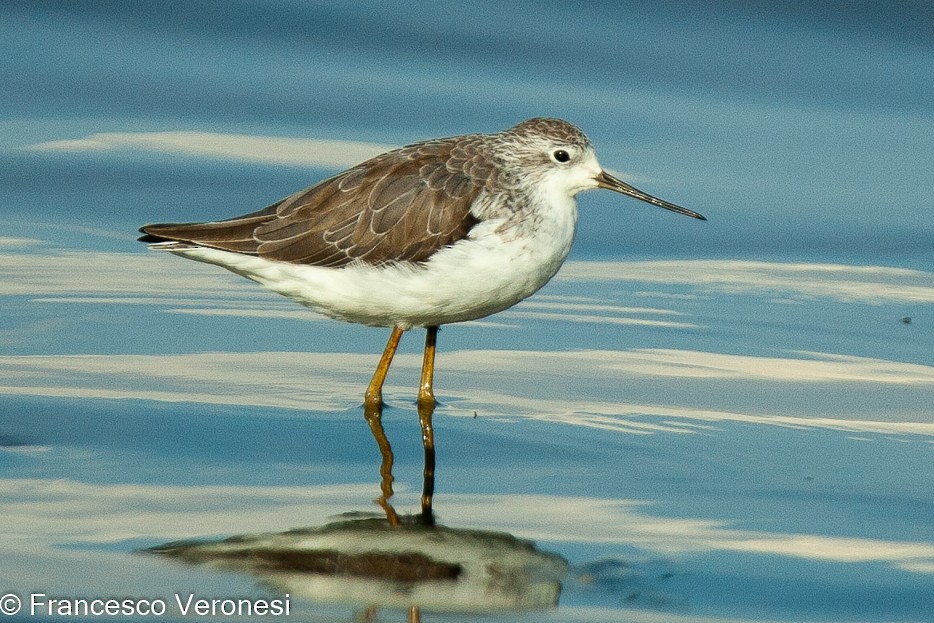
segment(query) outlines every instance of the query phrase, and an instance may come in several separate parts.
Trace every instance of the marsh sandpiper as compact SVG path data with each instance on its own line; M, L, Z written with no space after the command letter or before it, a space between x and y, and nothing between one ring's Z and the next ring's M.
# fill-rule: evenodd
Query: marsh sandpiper
M253 280L320 313L339 320L393 329L365 395L365 406L381 406L383 383L403 331L420 326L427 330L418 404L434 406L433 375L437 330L440 325L478 319L506 309L535 293L555 275L570 251L578 220L576 194L596 188L611 190L702 221L702 215L644 193L602 170L590 140L575 126L559 119L533 118L500 133L467 135L425 141L384 153L258 211L227 220L213 222L145 225L140 240L154 248L222 267Z

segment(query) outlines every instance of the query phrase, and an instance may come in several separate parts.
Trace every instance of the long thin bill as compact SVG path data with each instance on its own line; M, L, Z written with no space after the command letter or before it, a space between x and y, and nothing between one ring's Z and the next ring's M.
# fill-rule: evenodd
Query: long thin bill
M643 192L605 172L602 172L597 178L599 188L611 190L640 200L659 207L700 220L708 220L702 215L693 211L655 197Z

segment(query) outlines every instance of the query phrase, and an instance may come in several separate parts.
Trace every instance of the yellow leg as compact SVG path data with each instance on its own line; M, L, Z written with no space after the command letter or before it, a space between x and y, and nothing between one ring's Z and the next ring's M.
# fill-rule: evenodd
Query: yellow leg
M369 407L381 406L383 404L382 395L382 387L402 335L404 330L397 326L392 331L376 370L366 391L364 404Z
M436 345L438 327L427 327L420 386L418 392L417 401L419 405L430 406L435 406L435 398L433 392L433 380Z

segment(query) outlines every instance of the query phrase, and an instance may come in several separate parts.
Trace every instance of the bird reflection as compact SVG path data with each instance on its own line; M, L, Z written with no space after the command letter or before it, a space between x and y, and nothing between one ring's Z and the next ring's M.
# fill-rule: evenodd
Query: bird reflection
M379 608L405 609L410 623L420 622L422 610L475 613L544 609L556 606L568 563L558 555L538 550L532 543L501 532L461 529L436 525L433 512L435 458L431 420L433 406L419 405L425 454L420 512L400 515L393 506L393 452L381 422L381 404L365 407L365 416L380 452L380 496L375 500L384 513L348 513L323 526L301 528L285 532L241 535L218 541L187 541L168 543L145 551L189 563L251 574L272 589L320 602L351 603L361 608L356 620L375 621Z

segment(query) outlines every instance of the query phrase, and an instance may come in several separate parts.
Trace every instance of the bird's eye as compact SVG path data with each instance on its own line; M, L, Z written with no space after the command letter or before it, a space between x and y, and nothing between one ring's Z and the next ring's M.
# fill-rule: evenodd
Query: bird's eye
M552 157L556 162L563 163L568 162L571 158L569 153L566 150L560 149L556 150L552 153Z

